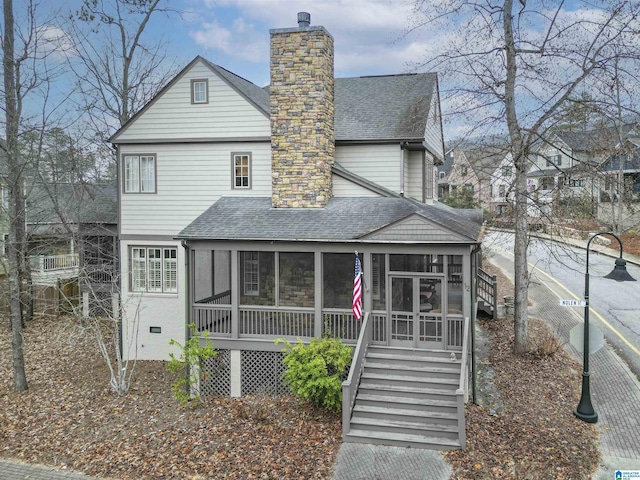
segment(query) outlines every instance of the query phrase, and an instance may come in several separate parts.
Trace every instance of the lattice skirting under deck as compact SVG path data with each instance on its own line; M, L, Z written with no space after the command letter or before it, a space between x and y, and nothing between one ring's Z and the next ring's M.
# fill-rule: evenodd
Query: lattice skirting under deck
M282 377L285 367L282 362L284 356L283 352L253 351L240 351L240 391L242 396L261 395L279 395L289 393L289 389L283 384ZM203 380L201 384L201 396L215 395L230 396L232 379L231 366L231 350L218 350L218 355L206 361L203 370Z

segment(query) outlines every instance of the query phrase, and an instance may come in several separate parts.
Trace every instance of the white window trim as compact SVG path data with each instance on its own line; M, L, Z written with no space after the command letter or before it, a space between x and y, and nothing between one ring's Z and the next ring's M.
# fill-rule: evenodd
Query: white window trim
M153 294L164 293L174 294L178 293L177 276L178 278L177 251L177 247L147 246L130 246L130 281L129 290L134 293L149 293ZM169 252L169 257L165 256ZM174 272L174 276L169 275Z
M209 104L209 88L208 79L191 79L191 104ZM196 86L204 84L204 93L205 97L204 100L196 100Z
M125 194L155 194L157 191L157 158L155 154L122 154L122 192ZM147 161L151 160L152 169L150 181L150 185L145 186L143 178L143 159ZM130 170L137 170L135 179L129 181L129 174ZM134 169L127 169L128 161L136 161Z
M231 175L232 189L252 189L252 156L251 152L231 152ZM242 158L247 156L247 185L242 185L238 186L236 183L237 178L241 178L245 176L239 175L241 176L236 175L236 158Z

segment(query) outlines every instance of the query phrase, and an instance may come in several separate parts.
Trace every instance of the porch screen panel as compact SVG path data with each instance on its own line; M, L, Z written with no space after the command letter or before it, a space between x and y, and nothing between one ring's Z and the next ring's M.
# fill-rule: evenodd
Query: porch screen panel
M281 252L279 256L279 303L281 306L304 307L312 308L314 305L315 291L314 274L314 254L305 252Z
M231 305L231 252L228 250L196 250L194 253L194 264L192 269L194 276L194 297L195 303Z
M241 251L239 260L240 276L240 303L244 305L254 305L271 306L275 305L275 252Z
M448 258L448 283L447 287L448 309L447 314L463 314L462 302L463 298L462 291L463 293L462 285L463 281L462 266L462 255L450 255Z
M373 303L373 310L386 310L386 281L385 258L385 254L372 254L371 277L371 288Z
M334 308L345 309L351 312L354 283L355 254L351 253L346 254L342 253L325 253L322 255L323 261L323 308Z
M444 256L427 254L422 255L416 254L392 254L390 257L390 271L406 272L429 273L444 273Z

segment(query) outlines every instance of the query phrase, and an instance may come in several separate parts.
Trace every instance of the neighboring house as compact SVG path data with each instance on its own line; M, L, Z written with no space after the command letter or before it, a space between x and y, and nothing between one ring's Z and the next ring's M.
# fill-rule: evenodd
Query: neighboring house
M209 331L219 355L204 367L208 374L201 387L204 392L235 396L281 391L282 346L273 344L276 338L308 340L330 334L361 347L350 370L355 377L344 395L344 440L435 448L464 447L464 396L466 391L467 337L475 312L474 283L481 217L477 211L456 211L436 201L436 167L444 158L437 78L435 74L393 75L334 79L333 38L323 27L308 26L303 15L298 27L271 30L271 86L263 89L197 56L147 105L112 137L119 157L120 198L119 219L124 350L140 359L166 359L175 350L169 340L186 341L186 324L194 324L197 334ZM363 319L355 319L352 310L355 250L360 256L364 272ZM441 300L435 306L420 301L421 293L429 289ZM418 408L415 418L407 418L405 408ZM386 412L398 421L383 420ZM401 372L408 377L399 379L393 372ZM440 379L428 372L441 371ZM362 369L365 351L368 365ZM410 389L416 398L406 398Z
M118 292L117 267L117 189L115 185L101 185L58 183L45 183L40 181L28 180L25 187L26 203L26 223L31 281L34 286L59 288L61 283L75 283L85 298L85 307L93 308L102 304L111 305L111 296ZM3 236L8 243L8 223L4 222ZM3 256L3 266L7 263ZM3 254L5 249L3 241Z
M554 207L559 205L561 201L569 202L573 199L591 205L594 213L600 198L600 190L605 186L600 184L599 166L615 152L616 147L620 142L620 135L626 139L635 124L627 124L622 127L621 131L613 127L605 127L575 131L556 129L539 142L533 159L534 161L528 173L528 188L532 203L529 211L532 216L550 215Z
M473 192L473 197L480 207L488 212L500 215L506 213L509 205L513 203L513 182L515 177L511 154L508 145L496 145L474 146L470 147L460 146L455 147L450 153L451 163L450 171L445 177L447 188L442 190L445 196L460 189L467 189Z

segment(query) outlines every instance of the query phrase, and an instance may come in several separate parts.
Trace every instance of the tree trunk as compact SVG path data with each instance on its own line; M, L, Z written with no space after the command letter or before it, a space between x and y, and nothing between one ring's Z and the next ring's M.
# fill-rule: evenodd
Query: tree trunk
M24 210L25 204L23 190L22 170L18 160L18 134L20 117L15 80L16 70L14 55L14 28L13 5L12 0L4 0L4 36L3 65L5 96L6 128L5 136L8 171L7 181L9 189L9 215L10 219L9 232L9 268L10 320L12 335L12 349L14 388L18 392L27 390L28 386L25 371L23 349L23 332L21 295L22 269L24 264L25 238Z
M527 252L528 237L527 224L527 151L520 127L516 109L515 87L517 75L516 54L516 48L513 30L513 18L512 14L513 0L506 0L504 8L503 25L505 40L506 72L504 104L515 169L515 214L514 268L515 289L514 308L514 352L519 355L528 351L528 275Z

